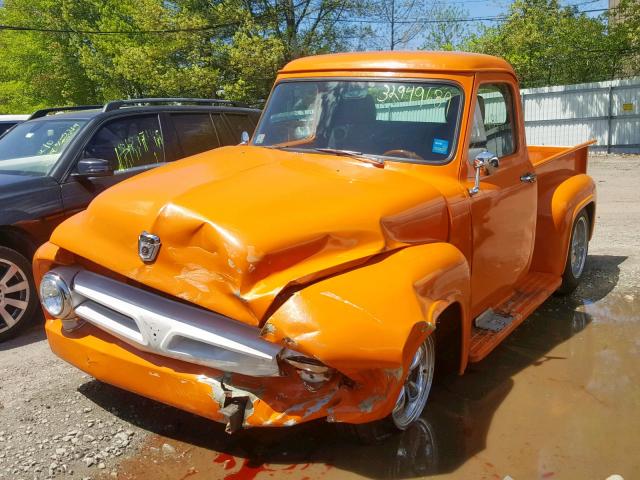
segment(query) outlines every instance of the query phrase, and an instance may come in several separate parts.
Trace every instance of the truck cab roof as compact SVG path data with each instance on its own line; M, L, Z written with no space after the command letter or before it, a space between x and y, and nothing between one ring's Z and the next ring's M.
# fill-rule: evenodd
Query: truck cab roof
M512 67L503 59L489 55L461 52L403 51L372 52L343 53L306 57L294 60L284 66L279 73L283 74L307 72L338 71L391 71L395 72L428 71L439 71L469 73L493 71L514 74Z

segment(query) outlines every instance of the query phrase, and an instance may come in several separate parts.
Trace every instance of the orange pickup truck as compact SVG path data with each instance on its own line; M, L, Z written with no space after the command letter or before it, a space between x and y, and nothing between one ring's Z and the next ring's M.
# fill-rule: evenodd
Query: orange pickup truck
M98 196L87 209L64 222L35 256L34 267L45 312L48 341L56 354L99 380L226 424L229 431L256 426L287 426L319 418L354 425L353 430L370 439L391 428L406 429L425 408L436 368L452 368L462 374L469 363L482 360L553 292L573 290L582 276L595 217L596 186L586 172L589 142L575 147L526 146L518 82L510 65L495 57L462 53L372 52L299 58L285 66L279 74L255 134L243 144L199 154L126 180Z

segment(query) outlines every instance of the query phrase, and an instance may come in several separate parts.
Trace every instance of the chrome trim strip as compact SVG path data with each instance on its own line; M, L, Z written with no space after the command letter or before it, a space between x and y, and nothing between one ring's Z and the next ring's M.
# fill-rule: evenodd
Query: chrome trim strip
M277 357L281 350L279 346L261 339L259 329L212 312L193 307L85 270L67 268L51 270L60 274L71 287L77 316L140 350L186 361L230 372L253 376L279 376L280 372Z

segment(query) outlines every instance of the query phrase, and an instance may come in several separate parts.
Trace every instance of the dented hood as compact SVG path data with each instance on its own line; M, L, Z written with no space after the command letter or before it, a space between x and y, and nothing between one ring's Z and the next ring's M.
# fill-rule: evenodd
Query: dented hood
M85 211L64 222L53 234L52 242L106 269L158 290L253 325L258 325L276 295L292 282L305 282L364 261L373 255L410 244L424 243L448 239L448 216L445 201L441 194L425 181L394 169L393 164L382 168L354 159L321 154L300 153L238 145L214 150L142 174L119 184L98 196ZM153 264L144 264L138 256L137 241L142 230L158 235L162 243L157 259Z

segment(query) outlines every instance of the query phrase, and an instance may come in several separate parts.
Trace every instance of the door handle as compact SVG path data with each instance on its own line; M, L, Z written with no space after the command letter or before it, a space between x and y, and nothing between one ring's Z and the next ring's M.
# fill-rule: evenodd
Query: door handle
M535 183L538 176L534 173L528 172L526 173L520 177L521 182L526 183Z

